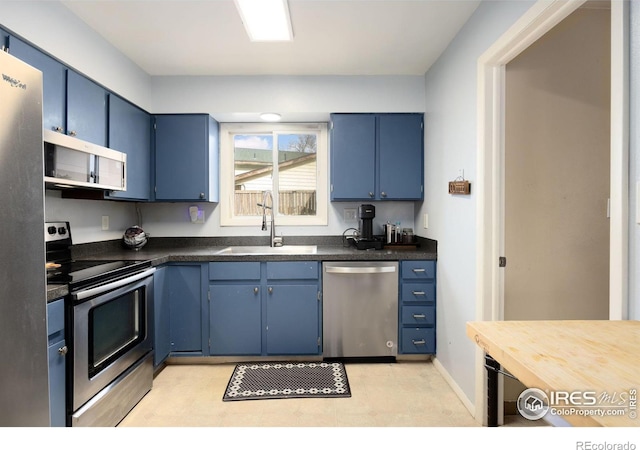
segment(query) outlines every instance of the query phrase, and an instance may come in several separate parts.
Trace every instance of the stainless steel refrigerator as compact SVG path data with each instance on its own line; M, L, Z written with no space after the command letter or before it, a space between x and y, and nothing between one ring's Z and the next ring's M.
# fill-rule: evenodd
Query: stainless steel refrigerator
M0 51L0 254L0 342L3 350L0 362L0 426L50 426L46 313L46 272L45 268L42 95L42 73L5 52Z

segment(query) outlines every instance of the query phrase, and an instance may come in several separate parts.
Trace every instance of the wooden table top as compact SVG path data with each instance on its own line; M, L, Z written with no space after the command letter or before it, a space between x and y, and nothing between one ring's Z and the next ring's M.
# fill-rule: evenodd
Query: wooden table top
M466 329L468 337L529 388L538 388L546 392L594 392L601 410L605 410L621 401L627 407L626 412L618 416L574 414L560 416L570 424L578 426L640 426L640 420L637 415L640 404L634 402L633 396L640 390L640 321L564 320L551 321L502 321L468 322ZM610 396L607 402L602 398L606 395ZM564 407L564 402L556 405Z

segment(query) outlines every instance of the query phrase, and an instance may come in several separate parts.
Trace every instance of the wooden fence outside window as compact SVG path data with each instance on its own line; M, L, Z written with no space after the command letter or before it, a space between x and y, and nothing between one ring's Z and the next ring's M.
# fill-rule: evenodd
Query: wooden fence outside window
M316 190L291 190L289 191L280 191L278 194L279 214L295 216L312 215L316 214ZM245 190L235 190L235 216L257 216L262 215L262 208L256 205L263 202L263 191Z

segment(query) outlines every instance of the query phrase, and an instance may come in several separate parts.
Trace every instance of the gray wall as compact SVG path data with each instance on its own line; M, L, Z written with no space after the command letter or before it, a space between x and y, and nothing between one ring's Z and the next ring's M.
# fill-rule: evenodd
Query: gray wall
M505 254L509 262L504 272L504 320L609 319L609 222L606 213L610 189L610 50L611 18L610 9L581 7L506 65L505 135ZM525 387L520 382L504 377L504 400L515 402Z
M610 190L610 91L611 15L609 9L582 7L575 11L506 65L505 132L505 255L509 263L504 271L504 320L609 319L609 220L607 216L607 202Z
M445 52L426 74L425 133L425 201L416 214L419 235L438 240L437 331L437 358L473 405L475 396L475 344L465 335L465 322L475 320L476 284L476 209L477 197L473 188L476 177L477 143L477 60L534 2L490 1L481 4ZM453 196L448 194L447 183L457 177L462 168L464 177L472 182L471 196ZM422 228L423 214L428 214L429 229Z

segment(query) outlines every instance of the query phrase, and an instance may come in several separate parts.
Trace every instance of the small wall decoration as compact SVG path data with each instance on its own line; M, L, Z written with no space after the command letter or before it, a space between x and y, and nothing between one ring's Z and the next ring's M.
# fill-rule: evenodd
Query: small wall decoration
M469 181L463 179L463 177L459 177L454 180L448 183L449 187L449 194L458 195L470 195L471 185Z

